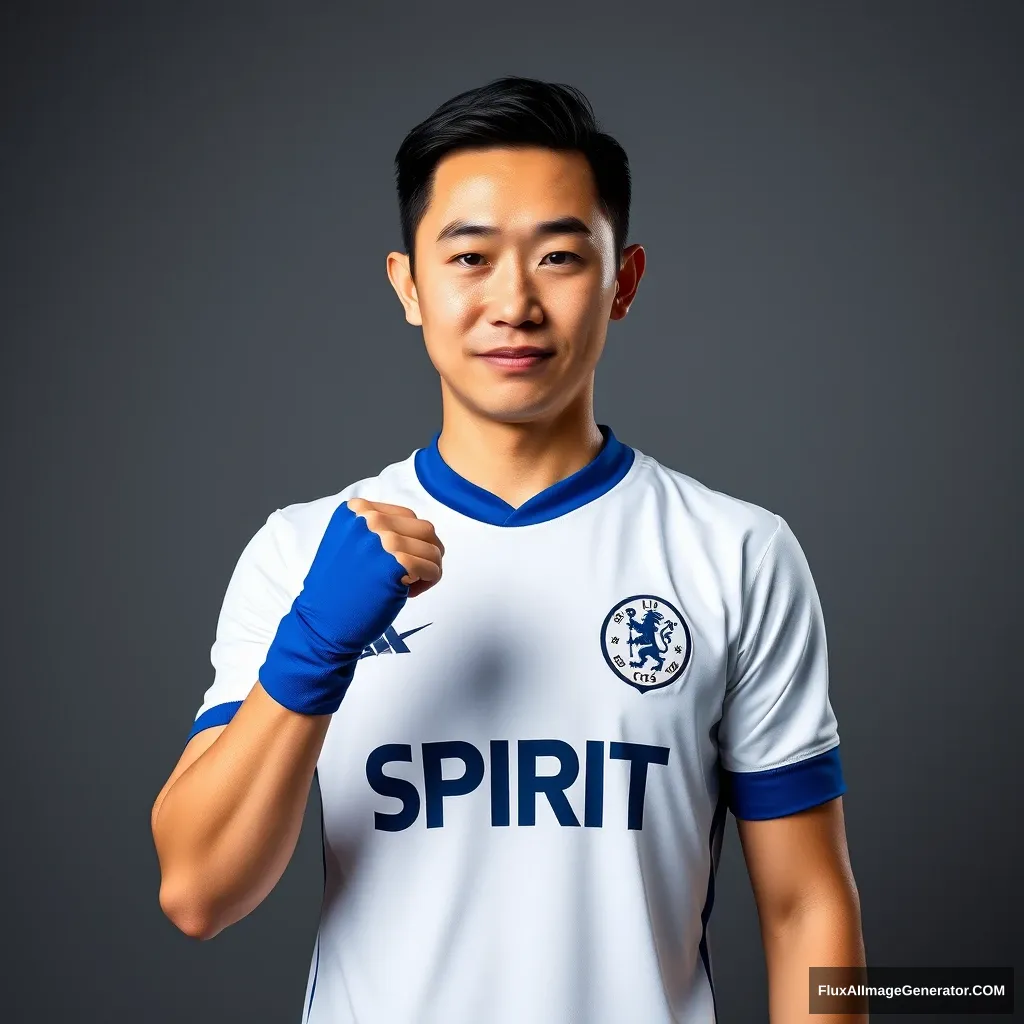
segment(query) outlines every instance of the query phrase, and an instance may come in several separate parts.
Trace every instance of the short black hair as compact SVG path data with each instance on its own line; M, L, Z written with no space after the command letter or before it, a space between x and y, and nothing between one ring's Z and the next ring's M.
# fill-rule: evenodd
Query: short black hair
M505 76L450 98L407 134L394 158L403 244L413 266L415 232L430 201L435 168L444 157L458 149L537 146L563 151L579 151L586 157L592 170L600 202L612 225L616 252L621 260L628 233L631 192L631 179L627 154L616 140L599 129L591 103L580 90L572 86L516 76Z

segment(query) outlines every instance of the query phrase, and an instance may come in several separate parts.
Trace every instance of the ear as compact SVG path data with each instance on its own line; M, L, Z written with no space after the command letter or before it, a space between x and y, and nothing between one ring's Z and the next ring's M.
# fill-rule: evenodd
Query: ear
M622 319L626 314L634 298L646 264L645 252L642 246L635 244L626 248L616 279L616 292L610 313L610 319L615 320Z
M387 272L389 280L404 308L406 321L413 325L422 326L422 321L415 282L409 268L409 255L393 251L387 255Z

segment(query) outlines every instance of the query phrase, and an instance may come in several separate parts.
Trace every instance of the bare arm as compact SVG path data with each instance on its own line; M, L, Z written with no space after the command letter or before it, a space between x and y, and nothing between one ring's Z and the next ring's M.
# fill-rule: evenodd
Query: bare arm
M861 927L859 898L848 855L841 796L818 806L783 818L750 821L736 820L758 910L769 978L770 1021L775 1024L811 1021L817 1024L865 1024L868 1015L808 1015L810 966L864 966L865 956Z
M294 852L315 770L332 716L351 680L349 650L359 651L381 633L380 616L392 621L406 599L417 596L440 580L443 547L430 523L404 507L354 497L336 508L292 611L301 599L321 603L318 626L326 631L311 648L307 628L289 612L280 612L281 587L268 587L268 572L281 574L283 567L251 542L232 576L218 628L219 641L237 631L252 658L253 643L266 638L271 642L257 680L227 726L206 729L193 737L153 805L151 826L161 871L160 904L166 915L187 935L208 939L253 911L277 884ZM234 606L249 587L263 594L262 622L237 627ZM366 572L377 573L382 583L371 606L346 583L352 577L361 586ZM351 525L358 518L380 541L366 549L365 535ZM370 632L366 637L348 635L351 629ZM251 620L255 613L243 603L243 615ZM260 558L271 558L272 570L260 565ZM406 572L394 581L396 564ZM276 645L284 628L283 653Z
M298 714L277 704L257 682L228 725L205 729L190 740L172 774L157 797L152 810L152 832L161 871L160 906L179 929L193 937L206 940L250 913L278 883L295 849L315 769L331 716Z

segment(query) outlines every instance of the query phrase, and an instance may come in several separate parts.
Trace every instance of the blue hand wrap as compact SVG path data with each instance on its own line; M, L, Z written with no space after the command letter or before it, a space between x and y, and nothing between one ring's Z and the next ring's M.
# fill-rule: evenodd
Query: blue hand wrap
M274 700L293 711L314 716L336 712L351 682L360 653L392 624L407 599L410 588L400 582L407 571L392 554L384 550L380 538L343 502L335 511L327 527L301 591L281 621L258 675L261 685Z

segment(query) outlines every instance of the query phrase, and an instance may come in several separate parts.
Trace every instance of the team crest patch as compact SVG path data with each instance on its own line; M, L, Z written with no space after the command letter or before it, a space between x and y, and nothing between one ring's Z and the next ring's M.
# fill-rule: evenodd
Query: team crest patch
M680 676L689 662L691 653L691 635L684 618L674 606L663 599L650 595L637 595L624 600L611 609L605 618L601 633L602 650L607 663L619 678L642 693L667 686Z

